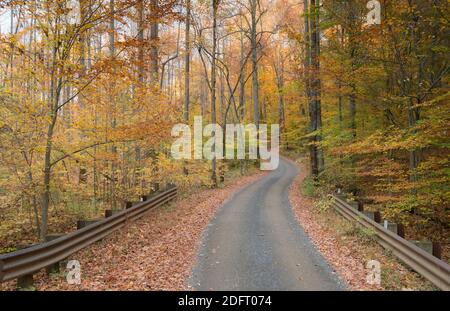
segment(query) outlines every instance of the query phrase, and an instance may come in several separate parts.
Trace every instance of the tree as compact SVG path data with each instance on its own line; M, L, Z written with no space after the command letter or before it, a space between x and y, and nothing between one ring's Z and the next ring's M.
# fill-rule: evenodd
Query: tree
M308 54L305 61L305 65L308 66L305 70L306 74L306 85L307 89L306 93L309 101L310 131L310 152L311 174L317 178L324 165L323 154L320 149L322 121L321 112L321 92L320 69L320 41L319 18L319 6L318 1L311 0L309 6L306 0L304 5L305 15L305 50Z
M190 93L190 54L191 56L190 49L190 28L191 2L190 0L186 0L186 7L185 28L186 26L185 33L185 83L184 114L184 118L185 122L189 122L189 115Z

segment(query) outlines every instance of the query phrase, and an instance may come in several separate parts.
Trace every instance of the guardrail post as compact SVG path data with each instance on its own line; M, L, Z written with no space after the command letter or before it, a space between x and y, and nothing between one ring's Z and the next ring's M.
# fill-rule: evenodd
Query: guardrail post
M27 274L29 275L22 276L17 279L17 289L20 290L24 290L32 288L34 285L34 283L33 274Z
M379 211L375 211L374 214L374 221L380 224L381 222L381 213Z
M26 290L31 288L34 287L34 283L33 274L31 273L17 278L17 289L20 290ZM15 248L18 250L20 250L28 248L34 245L31 245L33 244L29 245L19 245Z
M397 224L397 233L401 238L405 238L405 228L403 224Z
M442 248L440 243L435 241L433 242L432 243L432 252L433 256L437 257L438 259L442 259Z
M60 262L56 262L58 263L51 264L50 266L46 267L46 272L48 275L51 274L55 274L60 273ZM65 234L51 234L46 236L46 242L49 242L58 238L64 235Z
M358 210L359 212L363 212L364 210L364 205L362 201L358 201Z

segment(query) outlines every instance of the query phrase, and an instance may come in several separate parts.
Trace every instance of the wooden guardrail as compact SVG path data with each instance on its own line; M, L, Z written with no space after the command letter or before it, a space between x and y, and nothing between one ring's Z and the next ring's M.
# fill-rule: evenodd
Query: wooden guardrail
M122 227L126 224L137 219L142 216L151 209L158 207L174 199L177 195L178 188L173 185L166 190L144 201L138 203L126 209L120 211L94 223L89 224L80 229L45 243L35 245L30 247L6 254L0 255L0 282L2 282L29 275L31 275L44 268L49 267L67 258L74 253L82 249L103 238Z
M385 248L391 250L393 254L411 268L420 274L439 288L446 291L450 291L450 265L432 255L410 242L384 227L353 207L341 197L337 195L332 195L334 208L344 217L351 221L355 221L364 227L373 230L379 243Z

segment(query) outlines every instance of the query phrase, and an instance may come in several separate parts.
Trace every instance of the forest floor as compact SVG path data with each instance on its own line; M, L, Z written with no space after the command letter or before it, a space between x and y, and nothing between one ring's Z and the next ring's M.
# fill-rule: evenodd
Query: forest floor
M35 275L35 289L40 291L45 290L184 290L188 289L187 281L197 254L202 233L208 225L215 212L236 191L262 177L266 173L250 169L250 175L242 177L235 171L230 172L226 178L224 184L217 189L192 189L187 193L181 194L179 198L166 206L153 210L137 221L112 234L106 238L71 256L69 260L78 260L81 265L81 285L68 285L65 276L67 272L61 269L61 273L48 276L43 271ZM11 281L0 284L0 290L16 290L16 281Z
M340 277L346 282L350 290L437 290L432 284L416 273L401 263L392 255L381 247L370 234L354 224L348 221L334 211L326 198L308 196L304 188L304 181L308 174L308 169L302 158L296 158L294 162L299 166L300 172L290 187L289 198L296 217L315 246L327 260ZM378 260L381 265L381 285L369 285L367 280L368 271L365 266L369 260Z

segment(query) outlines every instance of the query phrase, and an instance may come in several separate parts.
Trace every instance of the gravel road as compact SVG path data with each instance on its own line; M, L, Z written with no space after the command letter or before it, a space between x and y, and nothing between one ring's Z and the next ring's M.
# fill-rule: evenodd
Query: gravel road
M298 166L281 158L278 169L271 172L263 178L236 193L221 207L208 227L204 234L196 265L193 269L189 282L192 287L197 290L345 290L345 285L333 271L327 262L314 247L302 228L296 220L291 209L288 197L289 187L298 172Z

